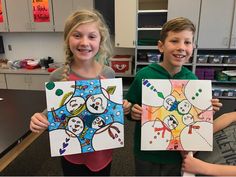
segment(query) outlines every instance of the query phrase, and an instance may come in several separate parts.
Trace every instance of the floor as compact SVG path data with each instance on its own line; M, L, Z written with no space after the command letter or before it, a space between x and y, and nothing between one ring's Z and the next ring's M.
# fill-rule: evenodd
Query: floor
M50 157L49 140L48 132L46 131L40 134L36 134L32 133L28 136L20 143L16 146L4 156L0 160L0 174L6 176L59 176L63 175L60 163L60 157ZM134 162L132 148L133 144L133 140L134 122L132 121L126 121L125 126L125 143L125 148L119 148L114 150L112 166L111 171L112 176L134 176Z

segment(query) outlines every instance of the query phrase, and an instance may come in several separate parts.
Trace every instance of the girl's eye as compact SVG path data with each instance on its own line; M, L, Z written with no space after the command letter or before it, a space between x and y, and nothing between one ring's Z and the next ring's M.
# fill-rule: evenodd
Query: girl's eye
M82 36L78 33L74 33L72 36L76 38L78 38Z
M95 35L90 35L89 37L90 39L94 39L98 37Z

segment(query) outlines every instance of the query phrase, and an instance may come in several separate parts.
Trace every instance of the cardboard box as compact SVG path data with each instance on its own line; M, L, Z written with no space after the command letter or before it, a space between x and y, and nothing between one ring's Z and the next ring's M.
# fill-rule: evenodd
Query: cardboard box
M117 55L113 56L113 57L109 59L109 63L110 67L114 70L116 74L129 75L131 75L132 67L132 56L130 55Z

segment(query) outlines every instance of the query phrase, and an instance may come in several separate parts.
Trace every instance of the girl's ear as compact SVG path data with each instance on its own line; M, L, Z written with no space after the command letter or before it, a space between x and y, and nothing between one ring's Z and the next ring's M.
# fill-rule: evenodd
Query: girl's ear
M157 47L160 52L162 53L163 51L163 44L159 39Z

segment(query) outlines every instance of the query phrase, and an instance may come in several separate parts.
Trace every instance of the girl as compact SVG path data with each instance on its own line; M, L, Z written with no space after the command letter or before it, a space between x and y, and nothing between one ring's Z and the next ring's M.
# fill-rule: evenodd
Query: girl
M64 67L58 69L51 74L50 81L56 81L81 80L111 78L115 77L114 71L109 67L104 65L105 60L111 55L111 47L109 31L107 26L102 16L99 12L95 11L82 10L74 13L66 20L64 31L64 37L66 61ZM103 150L90 153L70 155L62 157L62 164L64 175L68 176L73 175L110 175L110 170L112 158L112 150ZM31 117L30 128L32 132L37 132L48 127L49 123L46 116L46 112L42 113L36 113ZM125 114L129 113L131 104L128 101L124 100L123 105Z

